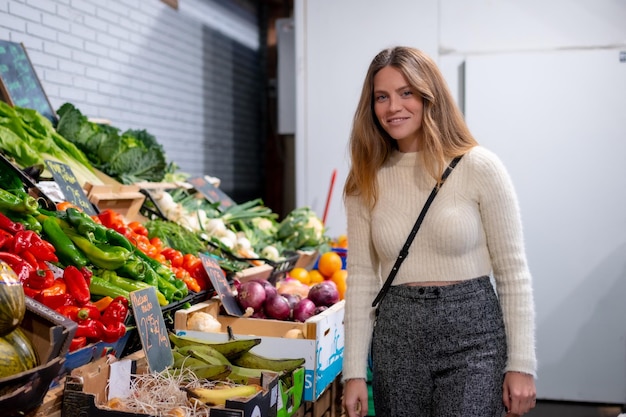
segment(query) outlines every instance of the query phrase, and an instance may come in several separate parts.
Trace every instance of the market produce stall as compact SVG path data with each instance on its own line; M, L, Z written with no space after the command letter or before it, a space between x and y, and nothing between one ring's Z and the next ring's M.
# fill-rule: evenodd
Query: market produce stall
M91 122L69 102L59 109L57 126L36 111L0 103L0 263L3 285L2 340L24 333L20 345L32 345L27 362L14 349L0 352L1 360L20 365L0 377L0 405L11 415L70 415L71 406L89 403L95 415L288 416L306 412L315 417L323 412L313 405L333 391L341 370L343 346L343 293L345 289L345 242L331 240L318 216L307 207L299 207L281 219L259 199L237 203L219 190L219 180L208 177L190 178L168 160L157 140L145 130L121 131L112 126ZM179 399L166 407L149 394L145 404L132 403L142 389L154 394L159 386ZM23 380L36 393L28 403L13 401ZM129 381L127 391L120 393L106 387L111 377ZM32 315L38 313L58 320L32 328ZM157 350L161 361L157 367L150 353ZM99 375L88 377L95 366Z

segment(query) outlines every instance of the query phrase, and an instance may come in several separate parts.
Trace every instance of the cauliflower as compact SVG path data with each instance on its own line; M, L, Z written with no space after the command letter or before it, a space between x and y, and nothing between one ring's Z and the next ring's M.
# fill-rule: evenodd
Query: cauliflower
M221 332L221 323L211 314L200 311L192 314L187 320L187 326L188 330L192 330L199 331L215 333L217 332Z

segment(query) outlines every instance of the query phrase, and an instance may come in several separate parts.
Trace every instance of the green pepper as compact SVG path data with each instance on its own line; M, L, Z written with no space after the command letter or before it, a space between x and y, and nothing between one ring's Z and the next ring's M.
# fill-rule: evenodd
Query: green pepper
M104 269L115 270L123 266L130 256L131 252L121 247L98 243L94 243L70 229L66 229L65 232L74 244L83 251L86 257L96 266Z
M60 224L61 220L54 217L46 217L42 223L42 230L47 239L55 248L58 258L66 265L73 265L79 268L85 267L89 261L85 255L78 249L74 243L61 228Z
M81 235L85 237L93 236L94 239L100 242L107 242L107 228L104 226L95 222L89 215L75 208L70 207L65 210L68 223Z
M21 196L19 196L1 188L0 189L0 208L4 211L11 211L23 213L33 214L37 213L39 208L37 200L33 197L23 192Z
M186 294L181 290L174 286L174 284L170 282L163 277L159 275L157 282L157 287L160 292L162 292L168 301L178 301L185 297Z
M120 296L122 296L129 300L130 300L130 296L129 292L109 282L104 279L95 275L91 277L91 281L89 287L90 292L92 295L103 296L109 296L113 298Z
M146 270L148 267L142 259L138 257L132 252L129 257L126 261L121 267L116 269L116 272L120 273L122 276L130 278L134 280L143 281L145 280Z
M106 228L106 242L112 245L120 246L130 251L135 251L137 250L136 246L132 244L130 240L127 237L115 230L110 228Z
M118 275L113 271L107 271L107 275L108 281L112 284L117 286L127 291L131 292L143 289L152 286L144 282L122 277ZM159 291L155 287L158 303L162 306L169 304L169 303L164 294Z

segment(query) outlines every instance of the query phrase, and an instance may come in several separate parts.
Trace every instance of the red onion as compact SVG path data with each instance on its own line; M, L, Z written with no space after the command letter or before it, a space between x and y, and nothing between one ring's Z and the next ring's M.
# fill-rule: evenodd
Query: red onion
M313 316L316 307L312 300L307 298L303 298L297 303L293 309L293 320L296 321L303 322Z
M262 284L255 281L248 281L241 284L237 294L237 300L244 311L249 307L256 311L261 309L266 299L266 294Z
M269 297L277 294L277 288L267 280L266 279L262 279L258 278L260 279L255 279L252 281L258 282L262 285L264 289L266 294L266 298L271 298Z
M309 291L308 298L317 306L324 306L329 307L338 302L339 300L339 294L335 283L331 281L326 280L311 287Z
M264 310L266 315L271 318L278 320L288 320L291 315L291 308L287 299L280 295L275 295L270 297L265 301L264 306Z

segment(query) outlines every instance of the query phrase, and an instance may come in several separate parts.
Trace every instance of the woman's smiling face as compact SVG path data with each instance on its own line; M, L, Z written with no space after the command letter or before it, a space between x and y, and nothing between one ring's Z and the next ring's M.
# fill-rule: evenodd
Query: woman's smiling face
M399 70L390 66L381 69L374 77L374 112L384 130L394 139L398 142L400 152L412 152L418 150L423 111L423 104L422 97L413 89Z

